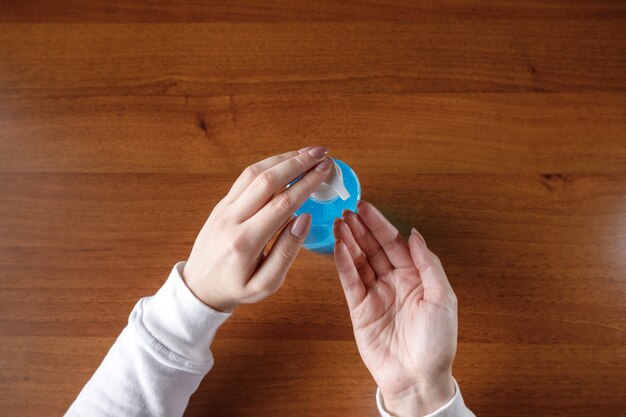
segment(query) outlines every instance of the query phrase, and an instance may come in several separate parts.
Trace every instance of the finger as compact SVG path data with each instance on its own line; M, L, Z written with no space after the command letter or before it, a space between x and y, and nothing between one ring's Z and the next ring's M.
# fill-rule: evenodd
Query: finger
M251 294L250 302L256 302L272 294L278 290L284 281L287 273L294 261L302 246L311 224L311 215L304 214L297 217L288 224L281 233L259 267L246 285Z
M366 295L366 289L354 264L347 247L340 238L335 243L334 252L334 256L341 284L350 310L352 310L362 303Z
M409 239L409 247L412 260L420 275L425 292L425 294L429 292L448 292L453 293L451 287L439 258L431 251L427 247L425 242L419 233L414 228Z
M349 227L356 242L367 258L376 275L380 276L393 270L393 267L387 256L378 242L368 228L361 220L357 214L346 210L343 214L343 219Z
M333 231L335 238L343 241L346 246L359 275L366 286L370 287L376 283L376 276L366 256L357 243L348 225L340 219L337 219L333 226Z
M419 238L424 245L426 245L425 239L424 238L421 233L414 228L413 227L411 232L412 236L414 234Z
M407 243L396 228L390 223L378 209L368 202L360 201L357 206L358 208L358 214L385 252L389 260L395 268L410 268L414 267Z
M228 202L234 201L248 186L256 177L266 170L303 152L307 152L314 147L311 146L300 149L299 151L291 151L278 155L274 155L263 160L255 163L249 166L244 170L231 187L230 191L225 198Z
M332 161L327 157L314 168L310 170L295 183L280 193L276 194L273 198L252 217L245 221L246 226L254 230L254 238L261 242L267 242L276 232L284 221L292 215L320 185L327 176L332 165Z
M257 176L231 205L234 215L238 220L243 221L251 217L269 201L273 195L280 191L289 183L318 164L328 154L328 149L324 147L316 147L308 151L296 155L264 171Z

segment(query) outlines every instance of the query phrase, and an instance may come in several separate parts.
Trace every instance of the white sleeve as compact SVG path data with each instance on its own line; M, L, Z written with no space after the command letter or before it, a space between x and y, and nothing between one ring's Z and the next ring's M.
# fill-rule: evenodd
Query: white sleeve
M114 416L183 416L189 399L213 364L210 345L218 328L231 314L214 311L194 296L183 281L181 274L184 266L182 262L175 265L168 279L155 295L139 300L130 315L128 324L121 333L92 377L85 386L65 415L71 417L80 416L91 417Z
M465 405L456 380L454 380L455 394L449 401L436 411L423 417L476 417ZM382 395L379 388L377 389L376 398L377 404L381 417L394 417L385 410Z

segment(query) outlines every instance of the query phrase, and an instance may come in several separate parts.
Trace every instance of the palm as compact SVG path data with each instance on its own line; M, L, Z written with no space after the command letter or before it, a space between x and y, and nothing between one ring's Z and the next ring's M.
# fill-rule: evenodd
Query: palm
M419 304L423 295L423 291L419 277L410 272L406 274L401 271L394 271L379 278L374 287L369 290L363 302L351 313L357 345L365 363L379 385L395 387L389 389L400 390L411 383L411 368L415 367L414 352L417 342L414 331L406 331L410 329L419 329L416 325L419 315Z
M336 257L348 299L357 344L364 362L380 387L390 393L399 393L417 383L419 378L430 378L452 363L456 346L456 309L454 303L450 304L449 295L445 289L436 286L425 288L420 272L412 260L409 248L404 241L385 245L384 227L374 227L380 241L375 243L374 234L368 230L363 231L356 216L349 215L346 224L337 226L336 235L345 245L345 255L352 257L356 285L360 282L364 284L362 293L357 295L358 286L353 287L348 281L350 272L341 266L343 248L337 248ZM439 264L422 270L429 278L434 272L444 274ZM363 215L366 224L377 220L369 208ZM397 239L397 231L391 230L387 236ZM381 250L385 246L395 251L388 254ZM377 249L374 244L382 244Z
M449 337L437 337L450 333L439 327L444 323L445 309L424 300L424 291L417 269L394 270L394 271L378 278L376 285L369 291L364 301L352 314L355 335L358 347L365 363L379 385L386 387L388 391L400 392L414 384L416 375L435 373L440 364L438 356Z

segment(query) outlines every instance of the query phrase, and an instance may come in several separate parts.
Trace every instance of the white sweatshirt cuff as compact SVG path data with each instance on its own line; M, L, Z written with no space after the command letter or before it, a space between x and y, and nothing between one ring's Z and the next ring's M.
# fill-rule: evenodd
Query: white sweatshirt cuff
M475 415L469 411L465 405L457 382L453 378L455 393L451 399L439 409L423 417L448 417L471 416ZM379 412L382 417L393 417L384 407L383 398L379 387L376 394L376 400Z
M210 347L218 327L230 317L231 313L225 313L214 310L195 297L183 281L182 274L185 262L179 262L174 267L165 283L154 296L141 299L135 307L129 318L129 322L140 335L142 340L150 345L155 353L161 356L159 359L191 372L205 372L213 365L213 360Z

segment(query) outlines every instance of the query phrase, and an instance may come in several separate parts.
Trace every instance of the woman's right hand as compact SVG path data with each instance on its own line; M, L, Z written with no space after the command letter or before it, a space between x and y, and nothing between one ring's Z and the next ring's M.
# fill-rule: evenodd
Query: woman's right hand
M223 199L216 205L198 236L183 272L183 279L194 295L210 307L220 311L228 311L240 304L257 302L276 292L284 281L287 272L301 248L310 226L311 216L305 213L290 221L278 236L271 249L265 254L264 249L268 243L285 224L293 214L320 185L329 173L332 162L327 156L328 149L324 147L309 147L267 158L246 168ZM299 180L285 189L288 184L302 175Z
M360 201L357 214L348 211L334 226L336 263L349 308L358 349L365 364L379 386L386 410L397 417L422 416L437 410L454 396L454 387L451 369L456 350L457 332L457 301L438 257L428 249L422 236L414 228L407 244L396 228L371 204Z

